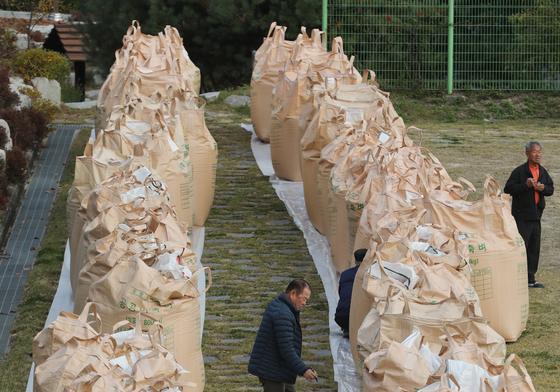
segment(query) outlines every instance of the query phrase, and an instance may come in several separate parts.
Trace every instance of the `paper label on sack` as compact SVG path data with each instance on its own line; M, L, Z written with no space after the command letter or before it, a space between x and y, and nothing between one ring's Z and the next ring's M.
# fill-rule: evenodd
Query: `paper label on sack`
M435 373L440 367L441 365L441 361L438 355L432 352L427 344L423 344L420 349L420 353L422 357L426 360L426 364L427 363L431 373Z
M362 109L354 108L348 108L347 110L346 108L345 118L345 122L347 122L353 124L361 122L364 118L364 114Z
M143 166L141 167L132 173L132 174L136 179L139 182L144 183L145 180L152 174L150 170L147 167Z
M454 376L458 383L461 391L481 391L486 390L483 381L485 378L490 384L493 391L498 391L501 379L501 375L492 376L484 369L480 366L462 361L449 359L447 362L447 369L448 373Z
M131 227L124 223L119 223L121 224L118 224L117 228L125 233L130 231L131 229Z
M405 199L408 203L409 202L413 200L420 199L422 198L422 195L418 193L409 191L405 191Z
M130 190L120 195L121 199L122 202L126 204L130 203L139 198L146 198L146 194L145 189L142 185L142 187L137 187Z
M459 232L457 236L459 240L464 241L468 240L475 237L470 233L464 232Z
M420 346L420 344L422 340L422 335L420 331L417 327L413 327L413 332L402 341L401 344L405 347L411 349Z
M425 242L432 238L433 233L433 229L431 226L423 225L419 225L416 229L416 233L418 237L420 240Z
M151 352L148 350L142 350L137 353L133 351L129 353L129 354L127 359L127 355L123 355L109 360L111 365L120 367L123 372L131 376L133 372L132 366L140 359L148 355Z
M152 268L156 269L162 272L169 274L174 279L188 279L192 278L192 272L187 266L180 264L180 257L179 259L180 250L172 253L165 253L159 256L157 262L152 265Z
M152 126L148 123L144 121L138 120L127 120L126 122L126 126L131 129L139 132L146 133L150 131ZM140 136L142 135L137 135Z
M325 78L325 86L326 90L332 90L336 88L336 80L334 77L330 76L329 76Z
M179 148L173 140L169 137L168 138L168 143L173 153L179 150Z
M389 134L388 134L385 132L380 132L378 138L378 139L382 144L388 141L390 138Z
M114 157L112 157L108 159L106 163L111 166L123 166L127 165L131 160L132 162L132 157L127 158L123 160L112 158Z
M419 279L413 267L411 266L400 263L384 262L383 266L388 275L402 283L406 287L410 289L414 288ZM379 263L374 263L370 268L370 276L371 276L377 279L381 279L381 273Z
M158 249L159 247L156 241L154 239L154 241L142 243L142 246L145 251L149 251Z
M438 257L445 256L446 254L438 249L429 244L430 243L413 241L409 243L409 247L413 250L422 252L430 254Z
M135 338L137 332L133 329L129 329L111 334L111 336L115 341L118 346L119 346ZM149 340L149 336L146 334L142 334L142 336Z

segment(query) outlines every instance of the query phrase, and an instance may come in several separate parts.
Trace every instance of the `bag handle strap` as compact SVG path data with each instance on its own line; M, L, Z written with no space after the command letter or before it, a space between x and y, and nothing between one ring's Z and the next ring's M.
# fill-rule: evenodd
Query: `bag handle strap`
M455 349L459 348L459 346L455 340L454 336L451 332L450 329L452 328L462 337L466 340L468 340L469 335L464 333L461 329L459 329L457 325L446 323L443 324L443 329L447 338L448 344L452 347L450 348Z
M372 82L375 82L376 78L376 75L374 71L369 69L364 69L362 72L362 82L365 83L369 82L368 84Z
M323 48L322 47L322 39L323 31L322 31L318 29L313 29L311 35L312 45Z
M333 38L331 46L331 52L334 54L344 54L343 43L342 37L338 36L334 38Z
M95 304L91 302L87 302L84 307L78 318L81 322L87 322L88 317L90 313L90 311L96 315L97 315L97 308Z
M160 323L156 321L151 326L151 327L148 332L148 335L151 342L154 347L161 346L163 346L163 325Z
M451 383L453 383L457 389L461 387L460 386L459 383L454 375L449 373L444 373L441 377L441 383L443 387L449 388Z
M133 36L141 32L141 27L139 22L137 21L139 20L132 20L131 24L127 30L126 35L129 36Z
M284 42L285 38L286 27L282 26L276 26L272 37L274 44L279 45L283 42Z
M276 23L275 21L271 23L269 29L268 34L267 34L266 38L270 38L277 25L277 21Z
M91 302L87 302L78 318L78 320L84 323L87 323L90 327L95 328L91 325L95 322L99 323L97 330L93 330L98 334L102 333L101 332L102 321L100 316L97 311L97 306ZM94 319L88 322L89 316L94 315Z
M484 189L485 195L491 196L492 197L496 197L501 195L502 194L501 189L498 183L492 176L488 175L487 174L484 184Z
M112 328L112 333L118 332L117 331L117 330L124 327L128 327L128 329L134 329L136 328L135 324L132 323L128 320L121 320L113 325Z
M510 367L513 367L514 363L520 369L523 374L523 377L525 380L530 386L533 392L535 391L535 390L532 384L531 378L527 370L525 365L521 359L515 354L512 353L507 359L504 365L504 373L504 374L508 373L505 370L506 369Z

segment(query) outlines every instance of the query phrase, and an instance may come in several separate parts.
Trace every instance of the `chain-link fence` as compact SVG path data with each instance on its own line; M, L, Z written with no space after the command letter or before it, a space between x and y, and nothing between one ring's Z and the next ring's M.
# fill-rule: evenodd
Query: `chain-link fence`
M560 90L560 0L535 0L531 1L497 0L483 2L427 0L423 1L324 0L328 4L322 9L328 13L323 20L329 37L340 35L344 40L346 53L356 55L356 67L373 69L384 88L412 88L436 90L445 89L452 90Z

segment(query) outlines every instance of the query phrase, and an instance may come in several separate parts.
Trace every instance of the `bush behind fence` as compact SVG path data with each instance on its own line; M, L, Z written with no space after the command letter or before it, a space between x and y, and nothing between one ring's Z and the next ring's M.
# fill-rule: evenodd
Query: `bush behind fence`
M485 2L455 1L453 24L453 89L462 90L487 89L510 90L560 90L560 0L515 1L511 0L491 0ZM448 34L448 13L451 2L438 0L412 1L328 0L328 32L330 37L340 34L344 39L346 52L355 55L357 67L375 69L383 87L390 88L445 89L447 84Z

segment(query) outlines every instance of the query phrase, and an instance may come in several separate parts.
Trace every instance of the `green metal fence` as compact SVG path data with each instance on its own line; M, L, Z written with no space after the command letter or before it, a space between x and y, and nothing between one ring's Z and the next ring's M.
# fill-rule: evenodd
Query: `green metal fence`
M530 1L500 0L480 1L442 0L407 1L403 0L385 1L363 0L323 0L323 28L330 37L339 35L343 37L346 53L356 55L356 67L373 69L384 88L398 88L440 90L551 90L560 90L560 0L534 0Z

